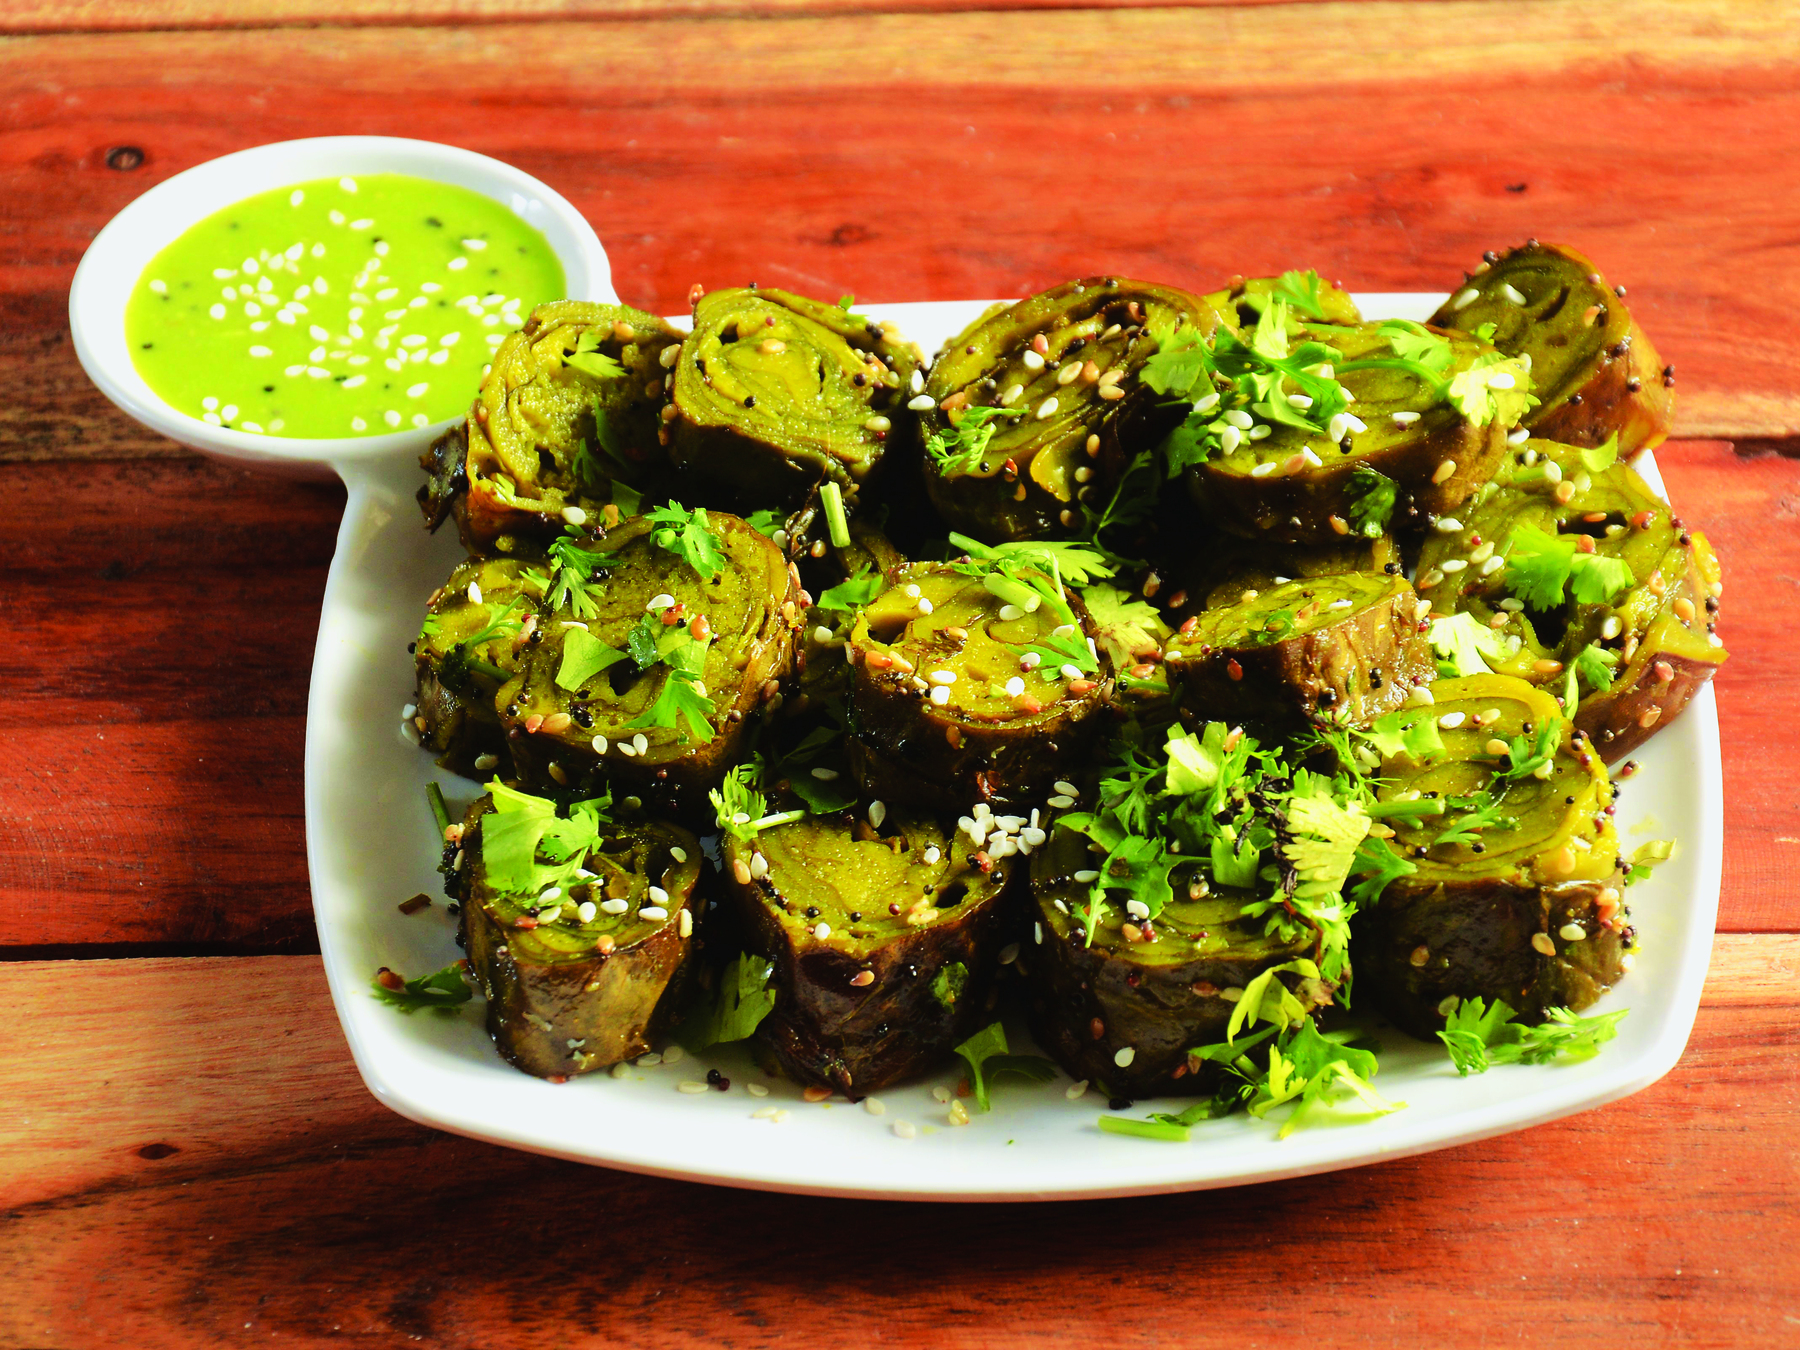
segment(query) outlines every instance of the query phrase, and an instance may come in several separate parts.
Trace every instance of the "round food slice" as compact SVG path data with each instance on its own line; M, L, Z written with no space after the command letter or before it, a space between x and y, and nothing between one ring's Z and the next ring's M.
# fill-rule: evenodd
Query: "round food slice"
M749 508L797 504L819 483L834 482L851 494L875 474L890 440L911 436L914 415L907 406L922 385L923 354L894 327L836 305L777 290L749 288L715 291L695 303L693 328L675 368L670 409L670 454L676 467L703 492Z
M463 544L473 552L510 552L515 539L550 540L568 523L581 525L614 502L634 502L637 493L660 490L667 475L658 437L663 387L683 336L660 318L626 306L560 300L535 309L523 327L499 344L466 424L443 437L421 459L429 477L418 496L432 529L454 515ZM613 485L616 479L629 485L623 496Z
M756 1033L793 1079L860 1097L927 1069L973 1032L986 1013L986 997L1010 919L1004 901L1012 860L973 864L954 836L933 816L891 808L868 816L810 816L744 837L728 833L721 838L729 894L748 933L750 949L774 962L775 1006Z
M1620 903L1619 841L1610 814L1612 791L1604 766L1585 736L1569 727L1551 695L1511 676L1487 675L1437 682L1434 705L1401 715L1405 721L1435 720L1444 749L1420 762L1410 754L1387 755L1379 765L1376 814L1394 833L1390 846L1414 870L1389 882L1378 900L1353 920L1353 956L1359 993L1366 991L1402 1028L1428 1039L1443 1025L1449 996L1501 998L1529 1021L1541 1020L1546 1007L1586 1008L1620 978L1629 937Z
M501 690L496 700L522 784L544 792L610 783L618 799L636 798L651 811L697 818L705 812L705 796L739 757L753 715L779 706L781 683L792 675L802 614L795 572L769 540L738 517L672 506L628 521L599 538L559 545L539 585L547 592L542 616L528 637L519 674Z
M1278 359L1341 387L1352 399L1320 427L1293 423L1293 410L1309 413L1333 387L1314 385L1310 395L1290 375L1252 401L1260 386L1238 384L1177 434L1196 439L1186 476L1191 495L1221 528L1233 533L1287 543L1330 544L1350 534L1380 533L1455 509L1491 476L1505 452L1505 437L1525 401L1529 378L1520 363L1506 361L1488 345L1462 333L1441 333L1416 324L1389 321L1352 326L1298 324L1293 348ZM1273 378L1276 370L1253 354L1242 358L1252 376ZM1268 345L1267 335L1252 340L1252 348Z
M631 825L589 822L586 830L573 829L582 811L561 816L550 801L501 790L501 801L485 796L472 807L465 821L458 875L462 937L473 975L487 1000L487 1027L502 1055L527 1074L555 1078L593 1072L645 1053L680 999L679 977L694 940L695 894L702 854L696 836L671 824L653 820ZM531 832L547 813L555 820L546 842L532 847ZM569 851L555 866L542 861L564 843ZM522 845L534 865L524 870L518 864Z
M1489 252L1473 276L1433 316L1431 323L1468 332L1483 331L1502 352L1528 358L1539 403L1523 420L1538 436L1575 445L1599 446L1616 434L1621 453L1629 457L1666 439L1673 422L1673 375L1625 307L1623 287L1611 288L1591 261L1573 250L1532 241L1503 255Z
M535 592L525 576L529 563L511 558L471 558L458 565L428 601L427 613L414 648L416 675L416 717L422 745L438 756L438 765L472 777L493 772L510 758L495 704L495 693L515 675L519 666L517 641L535 610Z
M865 793L875 799L947 809L975 803L1036 803L1069 762L1078 762L1099 728L1112 682L1110 660L1093 645L1085 605L1071 592L1062 595L1053 580L1030 568L995 569L993 563L962 563L906 565L890 574L885 589L864 607L852 626L845 653L854 670L849 706L850 763Z
M1136 377L1144 362L1159 349L1149 331L1194 332L1203 340L1217 327L1217 314L1197 297L1173 288L1114 278L1088 277L984 314L947 344L932 366L923 394L932 402L920 418L926 484L932 503L951 526L989 542L1072 537L1091 532L1085 516L1104 508L1135 453L1159 442L1186 415L1182 406L1162 400Z
M1252 893L1210 888L1195 868L1179 868L1170 876L1174 894L1153 923L1134 919L1120 906L1103 906L1090 943L1079 913L1085 913L1097 860L1083 836L1055 829L1048 844L1032 856L1030 867L1033 942L1026 944L1019 961L1030 984L1032 1034L1072 1077L1097 1084L1113 1097L1206 1093L1216 1087L1217 1066L1188 1053L1195 1048L1223 1041L1238 996L1256 975L1283 962L1313 954L1311 939L1287 943L1265 934L1263 922L1242 920L1240 912Z
M1582 693L1575 725L1588 734L1609 764L1621 759L1674 719L1728 656L1715 632L1722 583L1718 562L1704 535L1685 526L1639 476L1607 447L1576 447L1535 439L1518 446L1486 499L1456 530L1433 532L1422 549L1417 586L1439 611L1467 615L1493 635L1479 653L1490 668L1561 689L1573 669Z
M1380 571L1322 575L1241 593L1238 603L1189 616L1166 651L1166 665L1179 686L1183 712L1199 720L1253 721L1280 728L1328 718L1361 726L1405 704L1415 688L1430 682L1436 670L1419 615L1419 600L1406 578Z

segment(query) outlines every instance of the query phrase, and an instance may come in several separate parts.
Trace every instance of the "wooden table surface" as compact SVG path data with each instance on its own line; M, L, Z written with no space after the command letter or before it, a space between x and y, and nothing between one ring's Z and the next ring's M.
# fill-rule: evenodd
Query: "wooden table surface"
M14 0L0 8L0 518L8 544L0 716L0 954L19 1009L0 1023L0 1348L364 1343L479 1347L680 1344L1598 1346L1800 1344L1800 988L1800 800L1792 776L1800 713L1800 12L1746 0L1134 4L1082 0ZM1673 498L1724 555L1729 664L1719 678L1728 840L1718 943L1704 1007L1682 1063L1654 1088L1604 1109L1510 1137L1327 1177L1185 1196L1034 1207L851 1203L741 1193L556 1163L428 1131L387 1112L361 1087L331 1010L316 954L303 849L301 762L309 663L342 494L197 460L118 414L82 377L66 331L66 289L86 243L132 197L188 165L263 141L343 132L443 139L507 159L554 185L596 223L626 300L667 313L691 286L762 282L880 301L1016 294L1099 269L1205 288L1231 274L1312 265L1357 289L1443 290L1485 249L1539 235L1595 256L1679 372L1678 436L1659 453Z

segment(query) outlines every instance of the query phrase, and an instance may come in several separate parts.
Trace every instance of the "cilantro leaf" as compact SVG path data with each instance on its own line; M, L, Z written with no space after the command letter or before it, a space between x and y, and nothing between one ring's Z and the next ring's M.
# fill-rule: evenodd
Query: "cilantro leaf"
M649 668L660 660L659 643L668 626L663 625L656 613L645 613L627 634L627 650L640 670Z
M715 738L710 719L715 710L696 672L671 665L654 701L643 713L625 724L628 728L639 729L655 727L675 729L683 742L691 738L705 744Z
M1270 297L1282 300L1294 310L1311 318L1324 319L1325 311L1322 299L1323 282L1316 270L1309 269L1304 272L1292 270L1283 273L1270 288Z
M605 556L600 552L583 548L575 537L565 535L552 543L549 549L551 572L545 591L546 600L553 610L567 606L577 620L597 618L598 610L590 589L590 582ZM536 579L543 580L535 573L530 573Z
M1172 320L1158 320L1149 325L1148 336L1156 343L1157 351L1142 364L1139 378L1159 395L1189 396L1213 368L1211 353L1195 327L1187 324L1177 328ZM1210 392L1210 380L1206 380L1202 392Z
M718 787L707 794L715 812L715 820L720 829L738 839L747 841L755 837L761 830L801 819L807 812L795 811L766 814L766 799L759 789L763 766L760 756L753 753L750 757L732 768Z
M1610 604L1621 593L1635 585L1635 576L1625 560L1597 553L1588 554L1579 552L1574 555L1571 588L1576 601L1583 604Z
M925 451L942 476L966 475L978 467L997 429L994 423L997 418L1023 416L1027 409L983 406L968 406L958 421L927 435Z
M816 607L822 611L852 616L873 601L885 586L885 577L871 564L865 564L855 575L824 591L817 600Z
M1352 896L1358 905L1366 907L1375 903L1391 882L1417 871L1416 865L1403 858L1386 840L1367 837L1359 844L1354 870L1359 879L1352 890Z
M719 536L709 523L705 509L697 507L690 511L677 502L647 514L646 519L661 527L655 530L652 537L657 546L680 557L705 580L709 581L727 566Z
M1628 1014L1625 1009L1593 1017L1578 1017L1566 1008L1545 1008L1546 1022L1537 1026L1523 1026L1514 1022L1514 1009L1498 999L1489 1007L1478 996L1460 1001L1448 1015L1446 1028L1438 1033L1448 1049L1459 1076L1484 1072L1494 1064L1543 1064L1558 1060L1580 1061L1593 1058L1603 1044L1617 1037L1617 1023Z
M1004 1073L1012 1073L1038 1083L1051 1081L1055 1075L1055 1066L1042 1057L1010 1054L1003 1026L996 1021L955 1047L955 1052L968 1063L970 1081L979 1110L986 1112L992 1108L988 1078Z
M556 686L566 691L578 690L592 678L616 663L627 659L627 653L611 647L581 628L572 628L565 631L561 660L555 678Z
M1376 719L1365 732L1360 732L1383 758L1404 756L1421 765L1444 753L1445 749L1435 717L1428 710L1400 709Z
M1395 481L1364 465L1359 465L1350 476L1345 487L1346 519L1353 532L1368 538L1378 538L1387 532L1397 503L1398 489Z
M1481 841L1481 831L1491 828L1504 830L1518 828L1516 819L1502 813L1499 800L1490 793L1474 797L1453 799L1456 806L1469 808L1464 813L1453 820L1434 837L1433 845L1467 845Z
M408 1015L423 1008L440 1009L450 1011L471 999L473 992L463 973L467 961L460 960L435 973L406 982L400 990L391 989L382 984L379 975L372 982L372 990L378 1000Z
M773 1009L778 999L778 990L768 986L774 970L774 962L749 953L741 953L722 971L714 997L699 1014L690 1016L679 1028L676 1039L690 1052L699 1053L715 1045L744 1040L750 1037Z
M1620 663L1620 654L1596 643L1588 643L1576 657L1572 668L1578 679L1595 691L1605 692L1611 689L1614 683L1613 672Z
M585 329L578 335L576 349L562 354L562 364L594 379L609 380L621 378L626 374L625 368L614 358L599 350L601 335L593 329Z
M1035 644L1027 645L1024 650L1038 655L1046 666L1055 668L1068 664L1086 675L1098 671L1098 662L1086 639L1075 635L1052 633Z
M1516 597L1534 610L1548 611L1562 604L1576 549L1574 539L1550 535L1533 527L1522 526L1513 531L1509 540L1503 579L1508 590Z
M1277 1133L1284 1139L1298 1129L1317 1122L1322 1117L1369 1118L1390 1114L1406 1105L1388 1101L1375 1091L1369 1081L1379 1068L1375 1053L1345 1044L1342 1039L1356 1033L1320 1033L1309 1019L1303 1020L1269 1047L1268 1069L1244 1076L1253 1090L1246 1104L1250 1114L1261 1119L1278 1107L1292 1103L1295 1108Z
M746 523L758 532L770 538L783 529L787 517L783 512L773 509L763 509L744 517Z
M1114 576L1114 570L1102 554L1079 542L1044 540L1030 540L990 545L957 533L950 533L949 542L973 559L1002 563L1013 563L1056 576L1063 582L1079 587Z
M1532 386L1529 369L1521 358L1505 356L1498 352L1484 352L1476 357L1469 368L1452 376L1447 392L1448 398L1469 422L1478 427L1496 423L1510 428L1540 401L1529 392Z
M1083 589L1082 596L1096 630L1096 643L1107 652L1115 667L1123 668L1130 665L1138 653L1160 648L1171 631L1155 606L1113 586L1102 583Z
M531 895L568 880L600 841L600 824L609 823L610 795L571 805L567 815L559 815L555 802L507 787L496 779L488 785L496 809L480 818L481 853L489 886L504 894Z
M1450 342L1441 335L1430 332L1424 325L1402 320L1389 320L1379 324L1379 333L1385 338L1396 355L1405 360L1413 362L1440 376L1454 365L1454 354Z
M1505 661L1510 653L1497 632L1468 613L1460 612L1431 619L1428 640L1435 653L1449 663L1450 669L1442 673L1454 678L1491 674L1492 665Z

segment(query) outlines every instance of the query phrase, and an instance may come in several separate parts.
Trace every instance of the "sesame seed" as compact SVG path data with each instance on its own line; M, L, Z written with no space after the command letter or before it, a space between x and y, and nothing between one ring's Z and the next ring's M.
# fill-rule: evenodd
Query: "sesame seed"
M1034 372L1043 370L1046 364L1043 356L1034 350L1028 350L1022 355L1022 360L1027 369Z
M1016 605L1006 604L999 609L998 617L1003 621L1011 621L1019 619L1025 612Z
M1243 440L1243 433L1235 426L1227 425L1220 433L1220 447L1222 452L1228 454L1233 453L1241 444Z
M1435 698L1429 686L1414 686L1409 692L1407 698L1407 704L1411 706L1429 706L1435 702Z
M677 1090L682 1093L692 1095L708 1092L708 1086L704 1081L684 1080L677 1085Z
M1416 411L1402 410L1391 414L1391 420L1402 426L1407 426L1417 422L1422 415Z
M1535 950L1544 955L1551 956L1555 955L1555 948L1554 943L1547 933L1540 932L1532 934L1531 945Z
M1035 413L1036 420L1044 420L1054 415L1058 408L1058 399L1053 396L1046 399L1040 404Z
M566 506L561 513L562 519L569 525L578 527L586 523L588 517L586 511L577 506Z
M912 372L910 378L910 392L916 395L923 392L925 385L923 372L916 368Z
M652 1052L639 1057L635 1062L636 1066L644 1068L659 1066L663 1061L662 1055Z
M1072 1101L1077 1100L1086 1094L1089 1086L1089 1080L1081 1080L1068 1087L1065 1091L1065 1097Z
M1479 292L1474 288L1467 288L1457 294L1452 303L1452 310L1459 312L1478 299Z
M647 738L642 732L633 737L632 743L638 755L642 755L648 752L649 746Z
M1125 1045L1114 1054L1114 1061L1116 1065L1122 1068L1131 1066L1135 1059L1135 1048Z
M1520 427L1507 434L1507 443L1514 446L1522 444L1529 439L1530 433L1527 428Z
M1452 712L1440 716L1438 720L1439 726L1445 729L1455 729L1461 727L1466 719L1465 713L1459 712Z
M1272 461L1259 464L1252 468L1251 473L1252 478L1265 478L1274 472L1276 466Z
M895 1120L891 1126L893 1134L903 1140L913 1140L917 1133L916 1128L911 1122L903 1120Z
M908 400L907 407L913 411L925 411L936 406L935 400L928 395L920 394Z
M1527 302L1525 296L1509 282L1503 282L1498 289L1500 295L1507 300L1516 305L1523 305Z
M930 702L939 707L946 706L950 698L950 689L946 686L938 685L931 688L928 695Z
M1241 430L1249 430L1253 424L1253 420L1248 413L1238 409L1233 409L1224 413L1223 418L1228 424Z

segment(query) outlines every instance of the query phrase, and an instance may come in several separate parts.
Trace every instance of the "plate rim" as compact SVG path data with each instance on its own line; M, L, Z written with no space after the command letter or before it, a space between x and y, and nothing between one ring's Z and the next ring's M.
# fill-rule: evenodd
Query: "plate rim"
M1679 721L1694 744L1699 818L1683 823L1676 836L1695 855L1689 867L1694 879L1678 929L1665 937L1681 941L1672 981L1660 990L1657 1037L1630 1056L1603 1054L1563 1080L1519 1092L1505 1102L1410 1118L1405 1110L1357 1128L1313 1130L1278 1143L1270 1130L1265 1165L1209 1170L1205 1139L1141 1157L1168 1159L1155 1176L1108 1181L1098 1173L1045 1176L1045 1185L1023 1188L1016 1183L940 1185L928 1179L901 1184L806 1178L781 1161L759 1166L756 1156L715 1156L704 1164L682 1164L640 1141L598 1147L543 1137L522 1124L473 1124L471 1115L433 1096L420 1096L363 1032L369 1010L392 1014L367 997L365 982L350 969L349 938L336 919L323 879L334 875L326 833L316 827L326 818L328 728L337 722L337 711L326 704L336 652L327 646L362 554L365 531L395 496L408 505L417 470L408 459L345 466L348 495L321 607L319 640L309 692L305 760L307 848L316 922L333 1005L358 1070L373 1096L398 1114L432 1128L537 1154L651 1176L783 1193L863 1199L970 1203L1097 1199L1182 1192L1299 1177L1410 1156L1513 1133L1618 1101L1656 1083L1679 1062L1695 1023L1711 952L1722 878L1723 828L1722 750L1712 682L1699 691ZM863 306L867 312L887 314L953 305L979 309L986 301ZM1357 298L1418 303L1438 297L1396 293ZM520 1097L547 1085L519 1074ZM1646 454L1636 462L1658 486L1654 458Z

